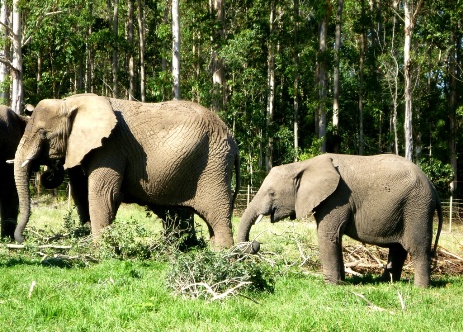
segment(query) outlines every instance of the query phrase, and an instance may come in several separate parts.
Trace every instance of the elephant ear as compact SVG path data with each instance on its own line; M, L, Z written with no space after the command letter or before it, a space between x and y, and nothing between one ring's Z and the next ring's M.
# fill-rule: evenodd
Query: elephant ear
M64 167L67 169L80 165L85 156L92 150L102 146L102 140L110 136L111 132L117 124L117 119L112 107L107 98L91 94L82 94L67 98L64 102L64 109L71 123L71 130L68 141Z
M297 175L296 184L296 201L295 205L296 215L297 218L302 218L310 214L315 208L335 191L339 183L340 175L335 167L331 158L327 156L319 156L305 162L301 162L301 168Z

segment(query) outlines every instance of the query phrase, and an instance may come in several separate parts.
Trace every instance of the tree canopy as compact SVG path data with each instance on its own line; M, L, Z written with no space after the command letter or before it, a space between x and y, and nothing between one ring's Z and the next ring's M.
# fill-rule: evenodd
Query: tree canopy
M411 143L411 159L422 167L437 184L441 195L448 195L451 180L458 196L458 179L463 178L461 160L463 138L460 128L463 113L461 66L463 4L461 0L363 0L359 1L347 0L211 0L183 0L179 2L181 47L180 86L182 99L193 100L219 113L232 130L240 145L244 183L258 184L269 161L274 165L300 160L327 151L355 154L397 153L404 156ZM59 98L76 93L89 92L122 98L157 102L174 98L172 68L172 9L170 0L2 0L2 6L8 11L0 26L1 44L0 61L6 68L6 74L13 72L13 2L21 17L23 102L34 104L45 98ZM11 83L17 78L7 74L1 86L5 104L11 104ZM407 92L411 98L411 113L407 113Z

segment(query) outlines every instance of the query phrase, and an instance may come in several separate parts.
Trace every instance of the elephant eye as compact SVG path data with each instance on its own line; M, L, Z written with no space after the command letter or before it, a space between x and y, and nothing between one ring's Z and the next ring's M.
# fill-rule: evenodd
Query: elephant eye
M39 135L41 139L47 139L47 131L43 129L39 129Z

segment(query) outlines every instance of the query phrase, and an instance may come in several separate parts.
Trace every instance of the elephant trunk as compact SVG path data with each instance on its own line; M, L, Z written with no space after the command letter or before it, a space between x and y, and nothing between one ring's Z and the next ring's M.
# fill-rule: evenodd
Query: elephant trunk
M20 216L14 233L15 240L19 243L23 243L24 239L22 234L29 220L30 214L30 202L29 181L31 166L29 161L24 161L24 159L17 155L15 159L14 170L15 177L15 181L19 199Z
M260 248L260 243L256 241L252 241L252 243L249 243L249 238L250 230L252 226L256 221L259 216L259 219L262 215L258 213L252 203L247 208L242 216L241 221L238 228L238 236L237 238L239 243L248 243L243 250L244 252L254 254L258 252Z

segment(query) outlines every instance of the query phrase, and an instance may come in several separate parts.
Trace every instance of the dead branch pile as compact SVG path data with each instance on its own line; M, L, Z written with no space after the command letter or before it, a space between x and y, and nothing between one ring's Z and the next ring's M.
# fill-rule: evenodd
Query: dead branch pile
M360 276L366 274L382 274L384 267L387 263L388 249L374 246L358 244L360 245L347 245L343 246L343 253L346 272L351 274ZM463 272L463 258L439 246L438 249L437 261L433 260L432 266L433 270L433 275L461 275ZM413 265L410 256L408 256L403 269L403 274L413 274Z

